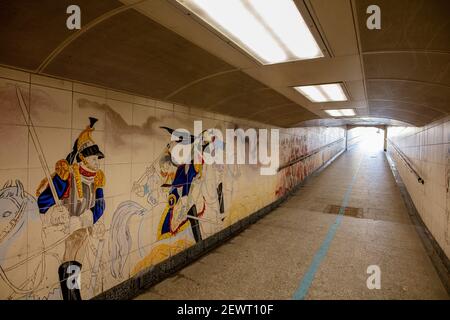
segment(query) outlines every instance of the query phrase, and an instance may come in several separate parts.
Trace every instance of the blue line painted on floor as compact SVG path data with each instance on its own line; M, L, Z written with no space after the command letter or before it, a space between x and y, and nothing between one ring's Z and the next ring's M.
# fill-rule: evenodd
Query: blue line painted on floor
M323 259L326 255L337 230L342 220L345 209L347 206L352 192L353 186L356 180L362 160L362 157L358 164L358 166L347 189L340 209L335 221L329 229L325 239L322 244L318 251L317 251L309 268L302 280L299 287L294 294L293 299L296 300L303 300L306 296L313 281L316 273Z

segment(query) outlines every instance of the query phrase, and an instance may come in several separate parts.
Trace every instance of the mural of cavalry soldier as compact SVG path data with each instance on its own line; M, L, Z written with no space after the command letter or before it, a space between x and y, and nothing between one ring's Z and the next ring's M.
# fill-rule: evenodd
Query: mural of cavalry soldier
M203 163L199 164L195 164L193 160L189 163L176 165L172 162L171 151L171 145L169 144L165 153L160 160L160 164L161 168L167 168L171 165L177 167L172 181L168 181L160 187L169 188L168 193L167 204L160 221L158 230L157 239L160 240L170 237L184 230L190 225L194 238L196 242L202 240L200 225L198 219L203 215L205 208L198 212L196 206L192 201L190 194L192 184L194 180L201 178ZM179 140L174 143L190 144L193 146L195 138L192 136L188 137L180 135ZM165 127L161 127L172 134L176 134L175 130ZM202 152L208 144L202 145Z
M104 155L92 138L92 134L97 119L90 117L90 124L79 136L74 143L72 152L64 159L57 161L55 168L55 172L52 176L52 183L59 200L55 199L47 179L43 180L37 190L39 212L43 214L51 214L51 224L65 223L68 227L69 234L65 241L65 249L63 261L58 270L62 293L64 300L81 300L79 285L69 286L67 280L73 273L74 267L81 271L82 263L85 253L85 244L92 227L104 213L105 205L103 190L105 182L104 173L100 169L99 160L104 158Z
M193 180L201 176L202 165L190 163L177 166L174 179L170 184L165 184L161 187L169 187L169 192L167 201L167 205L162 215L158 231L158 240L164 239L182 231L190 224L196 242L202 240L199 223L196 218L201 216L204 210L197 212L196 206L189 201L190 190ZM169 155L166 156L166 161L169 161Z

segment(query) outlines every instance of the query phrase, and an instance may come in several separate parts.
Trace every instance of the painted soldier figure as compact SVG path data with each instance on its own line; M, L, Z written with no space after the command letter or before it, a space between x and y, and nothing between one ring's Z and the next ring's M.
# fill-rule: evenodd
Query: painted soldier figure
M167 181L161 187L169 188L166 208L162 214L158 229L157 240L161 240L171 237L184 230L190 225L195 241L198 242L202 240L199 219L205 211L205 202L201 211L197 211L197 206L193 202L191 196L191 188L193 181L202 177L203 160L202 155L210 142L203 139L204 131L201 137L197 137L201 143L197 146L200 150L201 159L200 163L194 163L194 160L183 164L176 164L172 162L171 149L175 144L179 143L191 146L191 156L194 151L196 137L165 127L160 127L166 130L172 135L179 138L167 146L166 153L160 163L170 164L177 167L172 181ZM167 166L161 165L161 167L171 167Z
M202 165L190 163L191 164L183 164L178 166L173 180L170 184L163 185L163 187L170 187L166 208L162 215L158 232L158 241L172 236L183 230L187 227L189 222L196 242L202 240L199 223L194 217L200 217L204 211L198 212L196 206L189 200L190 191L193 180L201 176Z
M52 176L52 182L58 198L59 206L56 202L46 178L42 181L37 191L39 209L41 214L50 214L57 217L51 220L52 224L65 223L69 229L69 235L65 241L65 249L63 261L58 270L62 293L64 300L81 300L79 285L69 285L68 280L75 271L80 274L85 251L85 244L92 226L96 223L103 214L105 209L105 204L103 192L105 181L104 173L100 169L99 160L104 158L104 155L92 138L92 134L97 119L90 117L90 124L79 136L74 143L72 152L64 159L57 161L55 168L55 172Z

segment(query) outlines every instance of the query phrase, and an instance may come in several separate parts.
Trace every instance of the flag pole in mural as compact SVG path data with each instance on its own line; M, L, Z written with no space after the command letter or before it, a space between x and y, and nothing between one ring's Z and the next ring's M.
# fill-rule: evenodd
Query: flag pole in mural
M61 212L62 206L57 194L53 181L51 177L50 171L41 146L34 126L32 121L31 116L27 110L20 88L16 85L16 91L19 103L23 117L38 155L38 157L47 180L50 187L51 192L57 207Z

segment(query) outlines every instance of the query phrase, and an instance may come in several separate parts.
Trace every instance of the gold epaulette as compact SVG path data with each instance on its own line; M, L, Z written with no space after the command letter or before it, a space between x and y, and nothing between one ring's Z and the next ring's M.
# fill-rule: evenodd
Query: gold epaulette
M67 160L63 159L58 161L57 161L55 165L55 173L64 181L68 179L70 173L69 168L69 164Z
M105 176L102 170L98 170L94 178L94 187L95 189L99 188L103 188L105 184Z
M62 180L66 181L69 177L70 174L68 161L64 159L57 161L55 165L55 173L51 175L52 180L54 178L55 174L59 176ZM38 198L43 191L43 190L48 187L48 179L44 177L40 183L36 191L36 195Z

